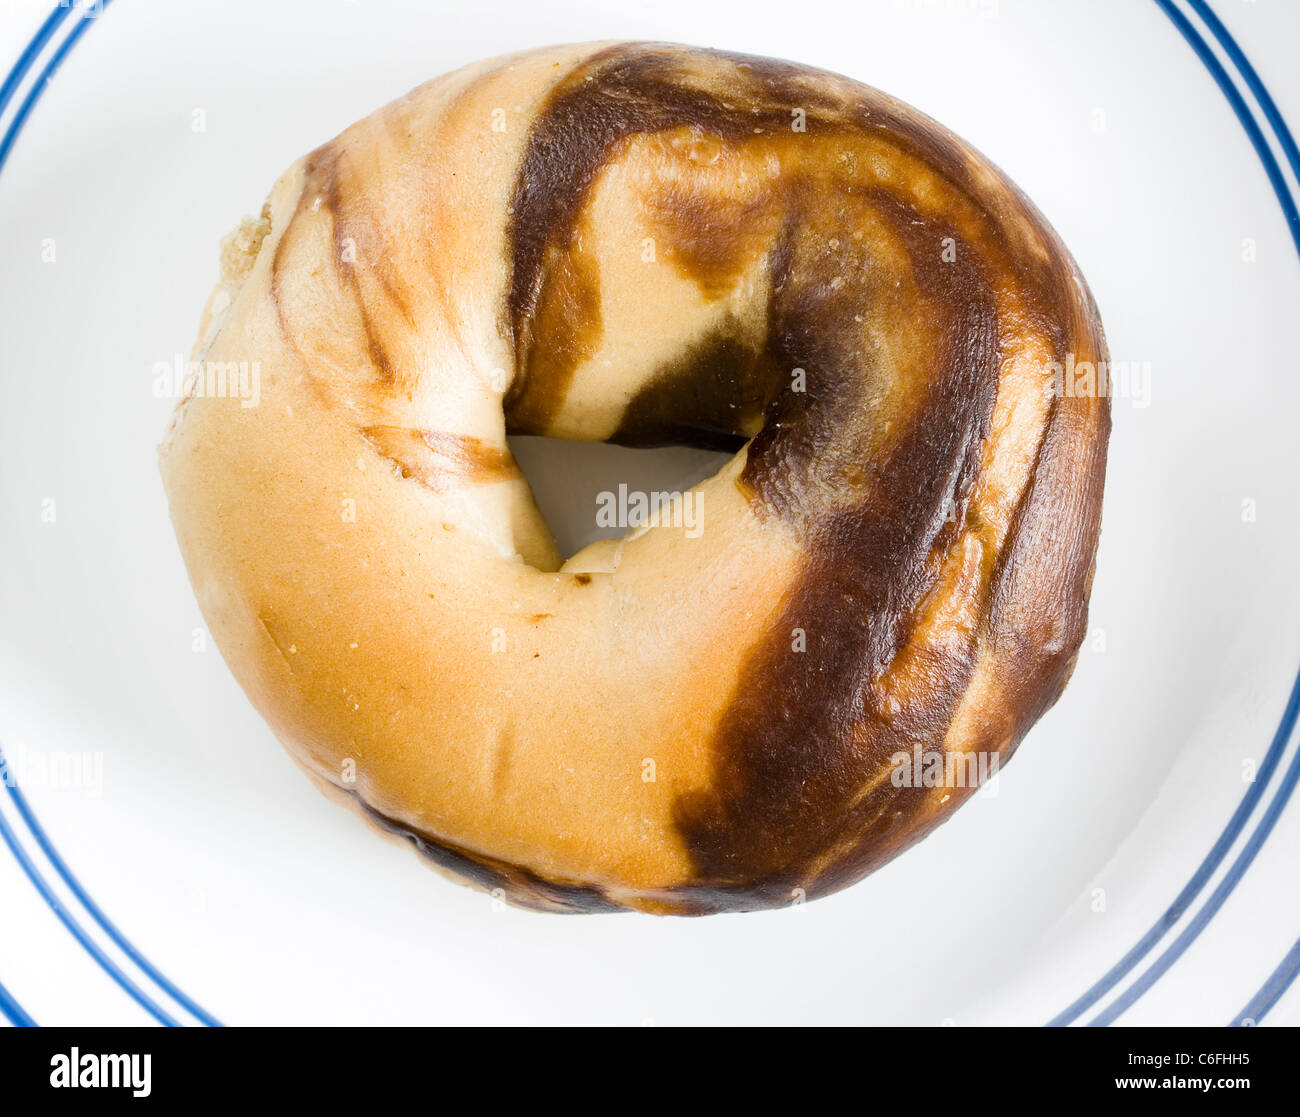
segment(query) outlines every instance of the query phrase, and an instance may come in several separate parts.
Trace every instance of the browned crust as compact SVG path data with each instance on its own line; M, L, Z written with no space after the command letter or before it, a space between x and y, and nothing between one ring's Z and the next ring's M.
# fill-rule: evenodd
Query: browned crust
M382 456L392 462L403 477L415 479L436 492L443 492L458 485L516 480L522 476L511 455L505 449L488 445L478 438L441 431L431 431L384 425L371 425L362 429L363 436Z

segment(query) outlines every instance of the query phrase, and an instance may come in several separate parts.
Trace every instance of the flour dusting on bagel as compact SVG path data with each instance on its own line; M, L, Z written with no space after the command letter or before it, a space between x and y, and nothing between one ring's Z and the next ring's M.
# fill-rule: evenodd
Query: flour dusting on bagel
M617 43L558 47L480 63L425 84L298 161L277 181L261 217L230 238L196 346L199 360L259 362L259 405L199 396L182 401L160 453L173 521L202 611L232 671L285 746L321 788L457 877L536 910L697 914L787 906L852 884L925 835L974 791L974 780L897 779L902 758L934 754L959 771L1005 760L1065 686L1085 631L1110 423L1107 399L1052 391L1051 363L1107 360L1097 308L1064 245L1026 198L980 155L920 113L852 80L789 63L664 44ZM695 490L702 527L669 518L561 556L505 441L511 434L731 450L733 458Z

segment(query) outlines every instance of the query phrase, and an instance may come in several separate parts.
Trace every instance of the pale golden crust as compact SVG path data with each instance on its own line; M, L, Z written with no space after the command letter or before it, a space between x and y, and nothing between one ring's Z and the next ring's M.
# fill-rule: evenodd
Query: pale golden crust
M1097 313L1063 246L1030 205L983 159L919 114L855 82L786 64L655 45L563 47L481 64L434 81L351 128L282 175L242 259L230 260L200 341L205 360L259 362L260 402L198 397L182 406L161 454L174 523L204 615L236 676L298 762L368 816L464 878L540 909L694 912L770 906L841 887L891 857L946 815L971 788L897 787L890 775L900 748L1005 756L1064 686L1085 620L1110 418L1105 398L1053 396L1043 371L1053 359L1105 360ZM741 446L733 462L699 488L704 531L658 526L562 561L504 442L507 430L568 437Z

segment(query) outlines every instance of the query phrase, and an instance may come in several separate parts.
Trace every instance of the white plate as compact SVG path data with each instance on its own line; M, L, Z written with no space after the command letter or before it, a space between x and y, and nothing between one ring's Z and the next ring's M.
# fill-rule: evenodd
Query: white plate
M1300 226L1287 226L1300 192L1276 127L1192 0L1090 3L948 0L710 6L674 0L609 8L577 0L472 5L391 0L200 0L184 5L123 0L57 12L26 54L1 116L0 221L4 399L0 411L0 741L22 783L0 791L0 903L0 1009L49 1024L219 1019L227 1023L716 1022L994 1023L1298 1021L1300 999L1285 987L1300 965L1299 808L1284 809L1300 770L1293 690L1300 658L1295 416L1300 404L1293 335L1300 290ZM172 404L153 395L153 365L188 350L223 235L293 158L411 86L470 60L542 43L612 37L678 40L785 57L845 72L914 103L984 151L1028 191L1076 254L1101 307L1114 359L1150 369L1149 397L1118 398L1090 635L1071 686L996 783L921 845L848 892L790 911L694 920L534 916L446 883L316 795L247 703L205 635L168 523L153 452ZM1286 113L1300 120L1295 8L1218 3ZM552 460L538 487L580 523L577 476L617 481L625 458L595 451L591 461ZM19 58L51 4L17 0L0 21L5 58ZM678 454L650 467L677 477L700 469L700 458Z

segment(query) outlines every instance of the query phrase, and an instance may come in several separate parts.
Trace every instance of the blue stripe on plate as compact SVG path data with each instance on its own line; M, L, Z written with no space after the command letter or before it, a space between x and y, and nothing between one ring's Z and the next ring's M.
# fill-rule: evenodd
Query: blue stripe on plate
M0 837L9 848L32 884L64 926L121 988L158 1021L168 1026L178 1026L180 1022L164 1010L133 981L118 966L88 934L78 921L71 915L46 881L21 845L5 817L0 812Z
M1272 831L1300 779L1300 750L1292 761L1277 793L1239 855L1203 907L1193 918L1171 945L1132 985L1090 1023L1094 1026L1109 1024L1131 1005L1172 966L1204 929L1238 884Z
M11 781L7 787L18 811L60 878L107 936L166 993L206 1025L219 1026L219 1022L166 978L118 929L82 887L35 818L20 790ZM116 965L63 906L22 846L1 813L0 834L27 876L64 925L118 985L160 1022L174 1026L180 1022L149 996ZM4 165L14 144L41 94L79 39L112 0L104 0L95 14L81 11L81 18L54 52L19 107L0 145L0 170ZM51 13L0 88L0 113L5 109L29 69L73 7L60 5ZM11 1006L29 1022L31 1018L13 1001Z
M36 1026L34 1019L28 1014L4 986L0 983L0 1013L13 1025L19 1027L32 1027Z
M85 890L53 845L45 831L36 818L19 787L11 780L8 790L21 816L41 849L67 887L109 938L165 992L203 1023L218 1028L220 1023L183 992L163 974L129 941ZM3 765L3 753L0 749L0 765Z
M1171 930L1209 881L1248 821L1280 761L1300 713L1300 677L1298 673L1280 723L1257 775L1220 837L1169 908L1135 946L1088 991L1049 1023L1050 1027L1068 1025L1115 987ZM1135 1002L1178 959L1222 905L1253 860L1291 794L1300 758L1298 754L1256 831L1205 906L1173 944L1122 996L1090 1022L1093 1026L1110 1023ZM1204 40L1170 0L1155 0L1199 57L1224 94L1261 160L1288 224L1296 249L1300 254L1300 215L1284 176L1246 102ZM1268 100L1265 114L1286 149L1291 134L1252 67L1245 80ZM1290 159L1296 145L1291 141L1287 157L1300 176L1300 159ZM1210 11L1204 0L1190 0L1196 8ZM1245 58L1238 48L1236 53L1244 64Z
M20 105L8 131L0 144L0 170L5 165L13 145L27 118L49 82L76 43L97 18L82 12L82 17L54 53ZM23 63L21 58L19 64L11 71L10 78L16 86L22 75L18 72ZM103 0L100 15L112 0ZM38 38L46 31L44 26L38 34ZM47 20L46 28L51 23Z
M1182 917L1226 856L1252 814L1283 755L1300 713L1300 674L1294 683L1279 726L1256 776L1223 832L1199 867L1168 909L1131 950L1087 992L1051 1021L1048 1026L1063 1026L1069 1024L1099 1000L1142 961Z
M1262 163L1285 215L1296 249L1300 253L1300 215L1283 174L1263 134L1251 113L1248 105L1211 49L1195 28L1171 0L1155 0L1196 53L1226 97L1250 139ZM1264 112L1276 131L1280 125L1279 140L1286 148L1290 133L1256 73L1251 69L1251 77L1244 76L1249 86L1253 80L1252 91L1257 87L1272 108L1272 113ZM1293 160L1291 165L1300 175L1300 162ZM1201 4L1207 10L1209 5Z
M1189 4L1211 31L1244 79L1273 130L1296 177L1300 180L1300 149L1274 101L1254 68L1227 29L1204 0L1189 0Z
M55 8L19 58L0 88L0 115L4 111L21 81L50 38L68 15L72 12L73 8L60 6Z
M1300 181L1300 149L1276 104L1254 68L1231 34L1204 0L1189 0L1190 6L1208 27L1243 77L1273 130L1296 177ZM1240 1026L1248 1020L1257 1025L1291 984L1300 970L1300 941L1298 941L1273 974L1232 1022L1234 1026Z
M1288 989L1300 972L1300 940L1298 940L1287 954L1274 972L1250 1001L1233 1020L1230 1026L1245 1026L1258 1024Z

